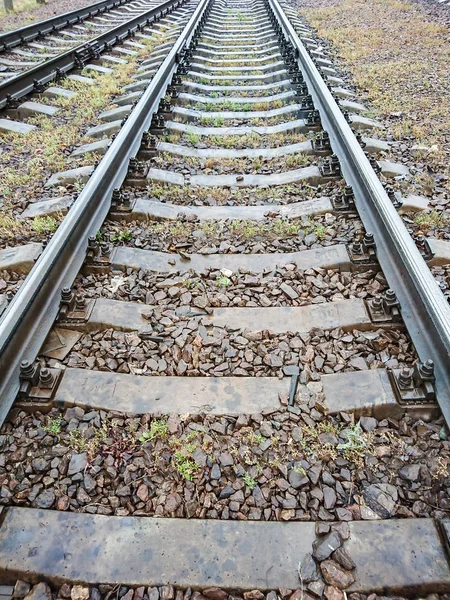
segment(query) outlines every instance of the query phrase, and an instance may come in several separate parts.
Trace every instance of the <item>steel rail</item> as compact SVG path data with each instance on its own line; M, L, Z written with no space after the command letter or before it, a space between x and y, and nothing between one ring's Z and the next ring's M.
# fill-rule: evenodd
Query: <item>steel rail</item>
M34 23L24 27L0 34L0 49L7 50L45 35L59 30L63 28L80 22L131 2L133 0L102 0L100 1L78 9L61 14L51 18Z
M16 100L32 92L38 86L47 83L68 72L79 65L79 60L85 60L90 53L98 53L123 40L142 27L143 23L150 24L150 20L158 16L164 11L179 5L188 0L166 0L159 5L85 42L48 60L37 64L36 66L22 72L0 84L0 109L8 105L12 100Z
M316 107L320 113L323 127L329 134L333 152L338 156L343 174L347 183L353 187L357 209L366 230L374 234L378 259L388 283L395 291L400 303L402 316L409 334L421 360L432 359L435 365L436 387L437 398L446 422L450 426L450 308L428 267L370 164L338 105L285 13L277 0L266 0L266 5L271 7L286 36L298 51L300 67Z
M97 233L108 213L113 190L120 187L126 177L129 161L139 149L143 132L147 130L160 99L165 95L167 85L176 69L179 51L190 42L195 29L210 0L200 0L200 3L146 90L51 240L29 274L0 321L0 425L4 422L18 392L20 364L22 360L34 361L57 315L62 288L71 286L84 261L89 236Z

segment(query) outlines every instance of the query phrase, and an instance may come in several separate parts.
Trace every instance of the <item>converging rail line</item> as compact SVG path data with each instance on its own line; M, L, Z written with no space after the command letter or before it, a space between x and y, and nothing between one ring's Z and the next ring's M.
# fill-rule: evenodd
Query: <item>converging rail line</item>
M103 16L94 17L82 25L71 25L76 17L69 17L67 21L72 29L64 28L58 29L59 34L55 34L54 26L39 23L29 27L32 32L20 34L21 49L17 49L18 40L15 32L7 33L0 37L5 52L0 58L0 107L14 108L21 97L34 91L39 91L45 83L64 76L73 68L81 67L90 59L96 62L102 53L113 48L124 40L159 18L166 15L177 6L176 2L169 0L164 3L158 2L134 2L125 4L117 9L118 3L104 2L97 8L86 12L85 18L97 13L104 15L106 10L110 10L107 17ZM106 62L110 64L117 63L121 58L107 56ZM38 42L29 42L28 39L39 38ZM118 51L126 55L127 49ZM80 16L76 21L82 21Z
M53 174L48 188L83 178L85 184L45 248L37 248L22 286L6 306L0 320L0 415L2 422L4 508L0 532L0 577L9 586L20 580L72 585L123 584L132 597L225 600L242 592L247 600L284 598L342 600L345 594L418 595L450 592L445 459L448 455L450 308L398 212L421 209L417 197L398 198L388 184L402 166L381 159L388 145L376 138L377 122L367 118L311 31L290 8L276 0L205 0L177 3L170 0L157 6L131 2L140 13L110 32L119 37L135 32L134 44L165 26L170 40L153 49L97 127L86 135L97 140L75 150L80 155L101 151L100 160L79 170ZM27 71L0 85L0 106L9 106L9 126L27 132L26 114L15 100L33 92L34 112L56 74L107 63L88 44L51 59L36 66L36 85ZM55 213L58 197L30 208L24 218ZM1 267L20 263L10 250ZM447 250L434 248L434 261ZM114 41L102 38L102 52Z

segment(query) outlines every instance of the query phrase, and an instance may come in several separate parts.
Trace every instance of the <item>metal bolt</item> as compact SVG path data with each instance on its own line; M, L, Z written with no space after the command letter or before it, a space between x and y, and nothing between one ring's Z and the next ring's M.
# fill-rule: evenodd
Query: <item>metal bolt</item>
M390 303L396 302L397 300L396 294L394 290L390 288L385 292L385 299Z
M344 199L349 203L353 202L354 198L354 195L353 190L351 186L345 186L344 192L343 195Z
M370 155L369 160L370 164L374 171L377 173L381 172L381 168L379 167L378 163L374 157Z
M61 302L67 304L71 302L73 298L73 294L71 288L67 287L66 287L61 290Z
M381 311L383 308L383 301L381 297L379 296L376 297L371 300L371 305L373 309L377 311Z
M424 363L419 365L419 371L422 377L425 378L433 378L434 376L434 363L431 359L427 359Z
M363 254L363 247L361 242L357 241L354 241L352 245L352 252L355 254Z
M357 132L356 134L356 138L361 147L363 148L367 145L366 144L363 140L362 136L360 132Z
M86 305L86 301L84 297L79 293L78 293L75 298L75 304L76 310L82 310L84 309Z
M400 388L403 389L411 388L413 385L413 370L407 367L406 367L401 370L401 371L398 377L398 383Z
M364 235L363 242L365 247L374 247L375 245L374 237L373 233L367 233Z
M30 379L32 378L34 374L35 368L34 364L27 360L23 360L20 365L20 378L23 379Z
M48 368L41 368L39 375L39 383L44 387L52 387L52 386L54 382L54 377L52 373L50 372Z

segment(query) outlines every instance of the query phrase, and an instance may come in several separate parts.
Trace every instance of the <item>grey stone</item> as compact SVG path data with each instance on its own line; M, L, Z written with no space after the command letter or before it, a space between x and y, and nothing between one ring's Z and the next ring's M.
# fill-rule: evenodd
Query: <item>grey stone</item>
M42 509L48 509L52 507L54 503L55 499L55 493L51 490L45 490L38 495L32 504L35 506Z
M35 585L34 585L30 592L25 596L25 600L52 600L52 596L51 591L48 585L43 582L41 582Z
M365 488L363 492L363 496L367 506L373 510L379 516L384 519L390 518L395 514L398 495L396 487L390 484L379 483L381 484L373 484Z
M219 495L219 499L224 499L228 498L232 495L234 494L235 490L229 485L222 489Z
M86 453L80 453L78 454L73 454L70 461L67 474L69 476L73 475L80 472L84 470L87 464L87 460Z
M406 465L400 469L398 473L400 478L407 481L415 482L419 480L420 476L420 464L413 464L411 465Z
M296 468L290 470L288 476L288 480L291 486L295 489L299 489L304 486L309 484L309 480L307 476L303 473L298 471L294 469Z
M332 532L325 536L314 541L312 555L319 561L323 561L329 558L334 551L341 546L341 540L339 535L336 531L332 531Z
M344 569L348 570L352 570L355 568L355 564L350 555L344 547L340 547L333 552L332 559L339 563Z
M221 475L221 471L217 463L214 463L211 470L210 477L211 479L216 480L220 479Z
M331 487L327 486L323 486L323 489L322 489L324 497L324 507L328 510L333 509L335 505L336 501L336 494L335 490Z
M307 554L302 562L299 566L299 572L301 575L301 579L304 583L308 583L319 580L319 574L315 560L311 554Z
M360 420L360 424L363 430L368 432L369 431L373 431L377 426L377 421L375 418L371 417L361 417Z
M17 580L14 586L13 595L12 593L12 598L16 599L17 598L21 599L25 597L31 589L31 585L29 583L22 580Z

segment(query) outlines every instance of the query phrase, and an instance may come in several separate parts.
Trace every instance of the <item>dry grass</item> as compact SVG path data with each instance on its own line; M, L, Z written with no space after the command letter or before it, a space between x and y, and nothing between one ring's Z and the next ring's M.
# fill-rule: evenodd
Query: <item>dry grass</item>
M198 171L202 170L204 174L219 173L223 174L258 173L263 169L263 172L277 173L309 166L315 160L305 153L297 153L269 159L261 157L251 158L213 158L181 157L165 152L163 152L153 159L155 165L159 168L169 170L174 170L187 168L191 168Z
M230 189L222 187L195 187L195 198L207 204L218 205L223 205L232 199L235 203L246 203L249 193L260 201L266 203L277 203L279 200L288 196L295 197L298 202L303 198L308 199L311 197L311 187L305 182L298 182L300 183L289 185L284 185L264 188L262 187L251 190L248 188L238 188ZM192 204L193 187L189 186L177 186L156 182L152 182L147 188L148 196L162 201L176 204L187 205Z
M36 187L41 187L52 173L92 163L96 157L91 154L75 159L70 157L70 149L93 140L85 137L87 127L98 123L97 114L110 107L113 96L120 94L122 85L129 82L129 76L137 67L137 62L135 58L124 65L119 65L112 74L100 75L90 72L89 76L97 80L97 85L89 85L65 79L57 84L61 87L77 92L74 98L64 98L48 99L42 96L38 101L60 107L56 117L32 116L27 122L38 127L27 135L25 146L23 136L16 134L1 134L0 141L8 147L2 154L3 167L0 176L0 194L14 204L20 199L34 197ZM143 53L148 54L155 42L147 45Z
M285 239L298 236L301 230L306 234L315 233L320 240L324 239L326 232L326 227L320 222L313 217L304 217L302 220L294 221L278 218L265 222L258 222L251 220L231 220L226 223L231 236L243 239L252 239L256 236L271 239ZM217 235L217 224L213 222L202 222L200 225L179 221L175 222L165 222L161 223L149 222L145 226L154 233L170 234L174 238L183 238L187 236L192 232L193 228L202 230L206 236L212 236Z
M6 13L3 2L0 3L0 17L4 17L8 14L15 14L27 11L31 11L40 6L36 2L36 0L14 0L13 5L14 5L14 9L13 13ZM30 15L30 21L32 18Z
M397 139L404 139L413 144L419 144L429 147L436 145L438 150L427 156L427 163L433 170L450 174L450 81L448 77L448 66L450 62L450 40L446 26L429 21L418 5L394 0L374 0L368 4L365 0L342 0L333 8L307 9L301 11L322 37L333 43L339 56L352 74L357 85L365 92L371 107L379 118L388 118L392 135ZM397 116L390 113L402 113Z

